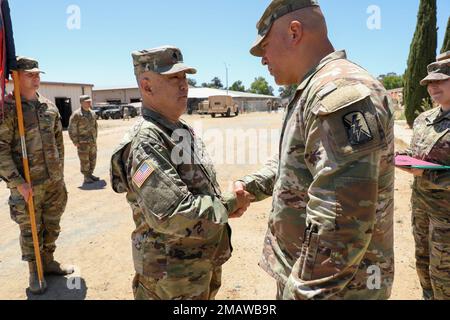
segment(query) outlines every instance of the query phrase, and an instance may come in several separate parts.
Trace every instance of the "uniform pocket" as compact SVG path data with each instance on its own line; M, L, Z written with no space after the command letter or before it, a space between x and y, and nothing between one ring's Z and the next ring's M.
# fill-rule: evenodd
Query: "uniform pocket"
M437 147L439 147L439 143L450 131L449 127L442 132L433 137L428 143L429 146L427 150L426 149L426 154L428 154L432 153L434 148ZM446 154L448 151L449 150L445 150ZM450 137L447 139L450 140Z
M27 217L26 203L22 196L18 193L14 192L10 197L8 201L8 203L10 207L10 215L12 220L20 225L23 221L22 220L23 217Z
M167 267L167 261L165 245L159 241L156 237L152 236L152 232L149 230L139 232L135 232L132 237L132 255L136 273L155 279L161 279L165 276Z
M310 281L324 277L328 277L337 272L334 265L331 260L331 249L323 245L321 238L316 228L312 228L306 232L305 240L302 251L301 263L302 263L301 279L305 281Z

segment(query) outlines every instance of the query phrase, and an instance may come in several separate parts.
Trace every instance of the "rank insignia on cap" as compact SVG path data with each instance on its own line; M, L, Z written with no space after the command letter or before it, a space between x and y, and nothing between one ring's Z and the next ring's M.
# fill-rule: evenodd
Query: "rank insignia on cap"
M139 188L141 188L146 181L151 175L154 171L155 170L150 161L146 160L148 161L143 162L137 171L135 173L132 179L133 183Z
M343 121L344 119L344 124L346 128L349 141L351 145L360 145L368 142L374 139L373 137L364 116L361 112L353 112L344 116Z

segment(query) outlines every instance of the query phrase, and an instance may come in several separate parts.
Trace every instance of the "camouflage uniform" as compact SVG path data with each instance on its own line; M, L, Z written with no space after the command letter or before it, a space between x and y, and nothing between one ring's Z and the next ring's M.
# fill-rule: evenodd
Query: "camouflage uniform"
M305 76L287 109L282 131L279 155L260 171L243 178L247 190L261 200L273 194L273 202L263 254L260 266L278 281L278 299L386 299L390 296L394 273L393 231L394 157L393 109L389 96L383 86L360 67L346 59L345 51L337 51L327 56ZM265 35L260 33L260 38L251 52L255 55L261 55L258 46ZM293 5L307 5L316 1L298 1ZM271 4L290 2L294 1L274 0Z
M26 141L33 191L37 226L41 248L46 253L53 253L56 247L55 243L60 232L60 220L67 202L67 193L63 177L64 149L62 127L58 110L50 101L39 95L37 101L31 101L23 100L24 121L26 133ZM33 246L29 216L26 207L26 202L16 188L25 183L23 168L20 138L18 128L15 103L11 95L5 102L5 116L0 125L0 175L4 177L11 192L9 202L11 218L20 225L20 241L22 252L22 260L27 261L35 261L35 256Z
M413 230L416 246L416 267L422 287L425 292L434 292L428 297L438 299L450 299L450 217L449 213L450 203L450 171L436 171L426 170L422 177L416 177L413 185L412 202L412 220ZM427 161L444 165L450 165L450 112L443 113L439 107L419 115L414 124L414 132L411 147L408 153L412 157Z
M113 153L111 165L112 188L119 193L127 193L126 198L132 209L136 228L132 235L132 250L136 274L133 284L135 299L167 300L172 299L213 299L220 287L221 279L221 266L230 258L232 250L230 240L231 230L228 224L228 215L235 211L236 199L234 195L221 193L216 178L216 173L201 140L195 136L191 128L182 122L173 124L159 114L144 106L142 110L143 118L131 129L118 149ZM156 55L168 51L170 57L175 56L177 61L182 60L179 50L164 48L150 51L143 51L141 56L134 55L136 69L147 63L152 68L158 65L160 61L145 61ZM181 150L186 154L193 155L193 159L180 162L174 160L173 155L178 155ZM182 147L180 148L179 135L184 136Z
M78 145L78 154L81 165L81 173L85 176L91 176L95 170L97 155L97 146L98 126L95 114L92 110L85 111L81 107L71 116L68 129L70 138L75 145Z
M412 207L412 221L413 231L416 247L416 268L424 294L424 298L429 299L450 300L450 217L449 213L450 203L450 171L425 170L423 176L415 177L411 201ZM415 121L412 142L407 154L412 157L430 162L450 166L450 112L445 112L439 107L421 114ZM450 79L450 59L439 63L435 63L429 66L429 76L422 81L422 85L426 85L430 80L439 81ZM433 67L447 65L446 73L442 68Z
M128 107L124 107L123 112L123 118L124 122L126 120L130 120L130 115Z

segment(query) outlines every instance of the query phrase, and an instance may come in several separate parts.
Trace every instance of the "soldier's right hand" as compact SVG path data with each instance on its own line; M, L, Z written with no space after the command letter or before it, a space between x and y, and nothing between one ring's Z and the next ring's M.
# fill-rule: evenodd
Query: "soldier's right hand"
M23 197L26 202L28 202L30 196L34 195L33 194L31 186L27 183L21 185L17 188L19 192Z
M235 182L234 189L237 199L237 207L236 211L230 214L228 218L240 218L247 210L250 205L255 199L254 195L251 194L245 190L245 185L241 182L237 181L239 182Z

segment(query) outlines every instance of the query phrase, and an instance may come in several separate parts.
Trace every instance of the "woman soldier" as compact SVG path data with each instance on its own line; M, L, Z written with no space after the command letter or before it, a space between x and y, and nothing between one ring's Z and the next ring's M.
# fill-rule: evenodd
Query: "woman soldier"
M412 223L416 249L416 267L423 291L424 299L450 300L450 170L419 170L415 169L408 171L416 176L412 188ZM415 121L412 142L407 154L414 158L450 167L450 52L446 52L437 62L428 65L428 76L419 83L427 88L431 97L439 106L420 115Z

